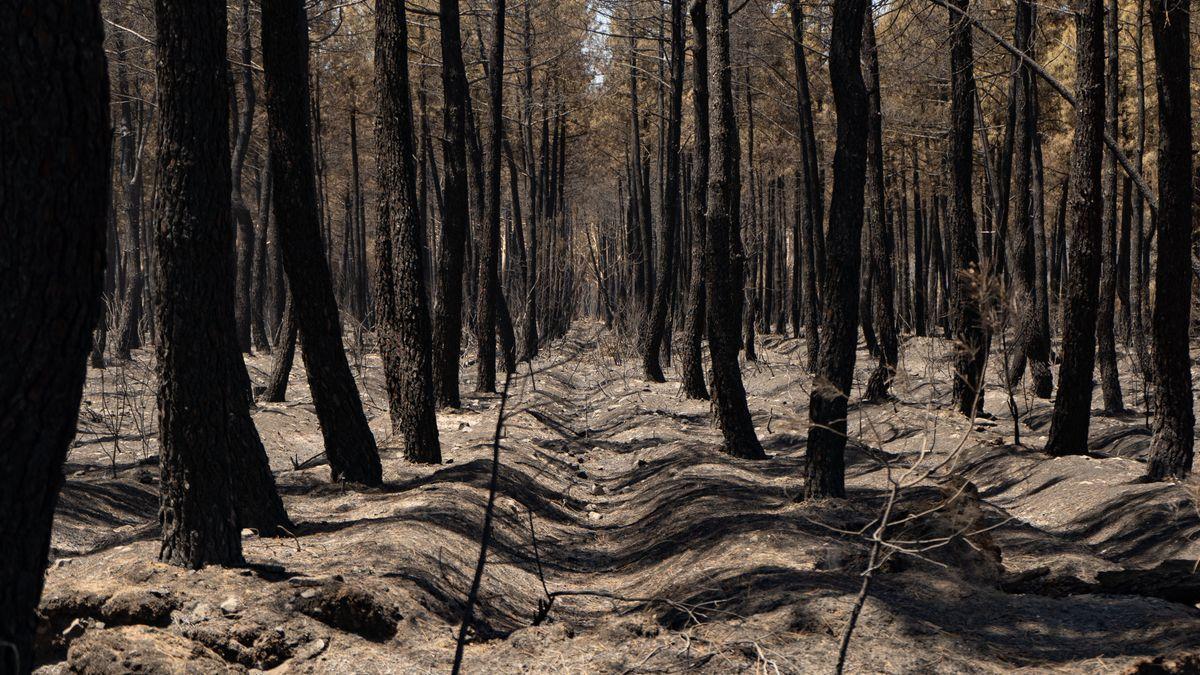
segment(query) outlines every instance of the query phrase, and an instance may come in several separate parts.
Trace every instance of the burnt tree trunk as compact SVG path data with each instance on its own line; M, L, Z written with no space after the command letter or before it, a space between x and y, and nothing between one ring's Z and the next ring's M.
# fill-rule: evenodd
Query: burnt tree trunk
M676 253L675 244L681 224L680 195L680 146L685 53L684 0L671 0L671 68L669 108L666 131L665 156L665 185L662 202L657 273L652 304L644 321L642 334L643 360L643 371L646 378L655 382L665 382L660 361L661 347L664 340L669 341L669 335L665 335L667 313L673 297Z
M882 137L882 120L879 81L879 64L873 18L868 8L863 24L863 72L868 99L866 191L869 218L870 264L874 280L874 325L879 346L878 362L868 381L865 397L868 401L882 401L888 397L891 383L894 378L898 361L899 338L895 315L894 290L894 241L891 223L886 215Z
M969 417L975 416L983 406L982 384L988 345L981 315L980 298L974 283L979 273L979 253L972 197L972 136L975 126L974 108L976 96L970 24L963 15L951 11L951 87L950 152L952 192L948 233L951 252L948 268L950 288L950 321L955 341L954 396L959 411ZM951 0L958 9L965 13L970 0Z
M1106 147L1102 162L1102 231L1099 305L1097 311L1097 358L1104 414L1115 415L1125 410L1119 381L1115 333L1115 307L1117 288L1117 212L1118 190L1116 160L1112 150ZM1105 15L1106 34L1105 123L1110 136L1117 139L1119 110L1118 33L1117 0L1108 0Z
M829 64L837 121L837 140L833 168L833 186L826 245L827 263L822 296L826 304L821 329L822 341L809 405L810 423L808 438L804 498L845 497L844 476L844 450L846 441L848 400L855 362L864 190L866 180L868 133L868 96L862 73L861 49L867 0L834 0Z
M379 109L376 132L379 190L376 248L378 264L376 283L376 316L393 432L404 440L406 459L416 462L441 463L432 376L432 338L421 249L424 239L423 222L417 209L415 153L409 79L407 19L403 0L383 0L376 5L376 90Z
M490 125L487 151L486 184L486 211L481 230L476 308L477 372L476 392L494 393L496 389L497 310L502 292L499 281L501 201L501 160L503 129L503 97L505 0L495 0L493 8L494 24L488 72Z
M275 339L274 357L263 397L265 402L286 402L287 389L293 364L298 335L298 328L290 292L285 292L284 308L280 311L281 319Z
M444 207L437 266L437 298L435 303L433 344L434 350L433 368L436 400L440 406L456 408L461 405L459 390L459 362L462 342L463 276L466 239L469 227L468 191L466 153L468 83L463 62L458 0L439 0L439 19L441 30L442 81L444 93L445 161Z
M797 103L802 155L798 163L797 201L800 206L800 235L803 251L802 305L807 353L807 369L815 373L820 344L819 331L820 312L819 287L824 263L823 256L818 254L823 238L823 206L824 195L821 186L815 146L815 135L804 45L804 15L801 0L789 0L793 43L793 57L796 74Z
M240 55L241 64L239 81L242 94L242 104L238 107L235 95L229 96L238 115L231 164L231 206L236 234L235 239L234 273L235 277L235 324L237 344L242 353L250 353L252 348L252 296L251 292L255 230L250 211L242 192L242 177L251 135L256 104L256 98L251 70L252 52L249 0L242 0L238 32L241 38Z
M1104 119L1104 0L1078 0L1076 18L1078 41L1076 60L1079 104L1070 167L1070 193L1066 223L1069 254L1063 314L1063 342L1059 382L1046 452L1057 456L1086 453L1096 347L1097 297L1099 286L1102 225L1100 182Z
M1188 339L1192 278L1190 267L1192 236L1193 194L1192 123L1188 61L1178 55L1190 54L1190 8L1187 0L1150 0L1150 18L1159 75L1156 82L1159 104L1158 216L1155 222L1158 238L1158 254L1155 272L1155 300L1151 325L1153 341L1152 371L1155 406L1148 476L1153 479L1185 478L1190 472L1193 459L1194 411Z
M292 296L301 349L333 479L376 485L383 481L379 456L342 343L342 329L327 259L323 251L314 170L308 82L309 64L307 20L302 0L264 0L262 6L264 30L262 38L271 161L277 178L274 201L283 262Z
M290 524L276 489L262 444L245 403L245 374L235 333L233 259L233 220L231 206L225 9L223 5L162 0L156 1L158 105L160 119L157 175L160 197L155 232L157 355L161 487L159 560L196 570L207 564L241 565L241 527L259 528L270 534Z
M62 467L75 432L89 352L103 288L110 189L110 154L109 87L99 3L38 0L0 4L0 72L5 73L5 90L21 93L20 102L10 97L0 107L0 219L0 269L4 270L4 293L0 295L0 464L0 534L5 540L0 559L0 672L27 673L33 670L33 644L38 621L36 611L43 588L55 505L64 480Z
M1016 319L1016 335L1007 379L1010 386L1016 387L1028 363L1035 396L1048 399L1053 393L1053 381L1049 363L1050 337L1042 312L1044 284L1039 284L1036 256L1037 243L1036 228L1042 226L1038 212L1041 207L1040 195L1034 193L1035 145L1039 143L1037 125L1036 83L1032 70L1024 60L1018 60L1014 76L1019 80L1015 87L1017 117L1014 128L1014 145L1011 225L1006 240L1008 247L1008 264L1011 271L1010 307ZM1031 0L1018 0L1016 7L1016 33L1014 42L1018 49L1033 56L1034 10Z
M711 52L709 88L715 93L710 102L710 116L714 121L710 143L710 174L708 184L708 234L706 244L706 320L712 367L712 382L714 405L724 441L722 450L733 456L747 458L764 458L765 454L755 432L748 406L738 360L738 353L742 283L741 265L735 264L735 256L740 256L740 150L735 118L730 57L729 14L728 0L709 0L708 13L710 33L715 39L715 49Z
M707 8L705 0L693 0L689 12L693 30L693 95L695 132L692 192L690 199L692 229L690 285L688 292L683 349L680 359L683 376L682 384L685 396L694 399L709 399L709 394L706 386L702 359L701 344L706 322L705 286L707 224L707 188L709 177L709 117Z
M270 225L271 210L270 206L273 189L272 171L269 156L259 176L260 190L256 231L254 238L254 246L251 281L251 310L250 319L252 346L258 352L271 352L266 320L267 294L267 259L268 253L267 242Z

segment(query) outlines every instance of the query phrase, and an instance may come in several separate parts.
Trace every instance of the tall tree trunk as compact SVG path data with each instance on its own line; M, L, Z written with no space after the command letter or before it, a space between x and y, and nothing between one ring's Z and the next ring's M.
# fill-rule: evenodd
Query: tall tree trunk
M0 269L4 270L5 293L0 294L0 464L0 533L5 543L0 553L0 672L25 674L33 670L33 644L38 622L36 611L43 588L55 505L64 480L62 467L75 432L89 352L103 286L110 185L112 131L109 118L109 84L99 3L32 0L0 5L0 70L10 91L23 93L19 105L11 99L0 106L0 221Z
M761 253L761 225L758 213L758 186L755 156L756 139L755 132L754 104L749 77L749 68L743 71L745 75L744 88L746 107L747 135L747 178L749 179L748 194L750 201L749 208L742 210L749 215L747 227L743 227L741 236L742 248L745 254L735 261L742 267L743 300L742 305L742 343L746 361L751 362L757 361L755 340L756 328L755 324L759 306L757 293L759 260Z
M1188 337L1190 318L1192 278L1191 269L1193 198L1192 123L1188 61L1178 55L1190 54L1190 4L1185 0L1150 0L1150 16L1158 74L1156 85L1159 104L1158 217L1155 223L1158 236L1158 254L1155 272L1155 300L1151 324L1153 341L1153 383L1155 406L1148 476L1153 479L1186 478L1190 472L1193 459L1194 413Z
M894 244L891 224L886 216L882 136L882 120L879 80L879 63L873 18L869 6L863 22L863 59L862 70L867 93L868 110L867 125L866 205L869 216L870 264L874 279L874 324L879 345L878 362L868 381L865 397L868 401L882 401L888 397L891 383L894 378L898 361L899 340L894 307Z
M674 288L676 241L681 222L680 199L680 147L685 51L684 0L671 0L671 71L669 105L664 153L666 165L665 190L663 194L657 273L653 303L643 325L643 371L646 378L655 382L665 381L660 362L660 349L664 340L669 341L669 336L665 336L666 319Z
M144 176L139 147L145 136L146 119L142 119L135 125L133 112L135 93L130 90L124 51L124 32L116 31L115 40L119 56L116 69L118 95L121 99L121 123L118 161L120 182L127 227L122 263L125 269L126 280L113 348L113 357L121 361L131 360L131 350L141 346L140 325L143 315L143 295L145 284L143 245L143 213L142 204Z
M271 159L276 175L275 206L283 259L298 324L300 344L333 478L375 486L382 482L380 459L342 343L342 330L327 260L322 249L316 187L314 183L312 135L310 129L308 79L309 65L307 19L302 0L262 0L264 30L262 38Z
M1116 162L1112 149L1105 149L1102 164L1102 232L1099 303L1097 314L1097 354L1104 413L1113 415L1124 412L1124 405L1119 381L1115 335L1115 306L1117 286L1117 210L1118 190ZM1105 16L1106 34L1105 123L1110 137L1117 138L1119 65L1118 54L1118 0L1108 0Z
M739 326L742 285L741 266L734 263L734 257L740 255L740 150L735 118L730 51L728 0L709 0L709 32L715 39L715 48L710 54L710 88L715 94L710 103L710 116L715 122L710 143L710 175L708 185L708 234L706 244L706 320L711 361L714 404L724 441L722 450L733 456L747 458L764 458L765 454L755 432L738 363Z
M709 394L705 382L701 350L702 335L706 325L705 286L707 223L707 188L709 177L709 118L707 6L705 0L692 0L689 12L693 29L693 95L695 132L694 149L694 174L692 182L691 206L692 235L690 283L684 329L684 347L680 357L683 376L682 385L686 397L694 399L709 399Z
M1130 266L1131 306L1131 336L1135 355L1134 360L1145 383L1152 379L1152 364L1146 339L1148 292L1148 281L1143 262L1148 256L1149 243L1146 235L1144 198L1140 191L1135 191L1131 227ZM1135 56L1137 103L1137 152L1135 165L1139 175L1143 175L1146 138L1146 113L1144 67L1144 46L1145 0L1137 0L1137 12L1135 28Z
M955 341L954 396L958 409L962 414L972 417L982 408L983 393L981 389L988 346L981 315L980 298L971 278L979 274L979 254L972 198L972 136L975 125L974 109L976 93L970 23L958 13L952 11L949 18L951 30L951 86L950 153L952 191L949 230L951 252L948 268L951 300L950 319ZM970 0L950 0L958 9L965 13Z
M629 241L637 247L629 251L634 257L634 294L639 304L639 311L649 311L652 281L649 267L653 250L645 246L644 230L650 225L643 222L642 197L647 188L642 181L643 167L638 79L638 50L634 3L629 3L629 58L630 122L630 148L631 168L630 195L632 207L631 225L635 228L633 238Z
M272 172L269 155L259 177L260 189L257 224L254 239L254 247L252 265L251 308L250 323L251 327L252 347L259 352L270 352L270 347L266 319L267 291L267 241L270 228L271 202L273 187Z
M1037 216L1041 205L1034 192L1035 145L1039 143L1037 125L1036 81L1029 65L1019 59L1013 76L1019 80L1015 88L1017 117L1014 128L1014 145L1011 226L1006 238L1008 247L1008 263L1011 274L1010 308L1016 319L1016 335L1007 379L1010 386L1015 388L1028 364L1035 396L1048 399L1054 390L1049 361L1050 343L1047 324L1043 323L1041 289L1037 279L1036 242L1035 232L1042 222ZM1033 56L1033 41L1035 17L1032 0L1018 0L1016 5L1015 38L1017 49Z
M463 276L466 238L469 228L468 194L466 152L468 83L463 62L458 0L439 0L439 19L441 30L442 79L444 94L444 126L447 139L444 147L445 163L445 198L437 270L437 297L434 313L434 359L433 368L436 399L439 405L454 408L461 406L459 391L459 362L462 342Z
M477 377L476 392L495 393L496 365L497 309L502 293L499 282L501 186L501 160L503 129L503 99L505 0L495 0L492 11L494 24L488 73L490 126L487 152L486 183L487 197L485 218L482 227L478 272L478 293L476 301Z
M820 184L819 166L816 159L815 135L804 45L804 14L801 0L789 0L792 29L793 57L796 74L797 104L801 146L801 157L798 163L799 176L797 201L803 205L800 215L800 236L803 242L803 313L809 372L815 372L820 345L819 326L821 312L819 294L820 280L824 270L824 256L818 253L823 250L823 215L824 194Z
M376 281L376 314L393 433L404 439L406 459L416 462L441 463L432 374L432 338L421 250L424 233L417 205L413 120L409 83L407 19L403 0L383 0L376 5L376 90L379 109L376 132L378 171L380 183L376 240L378 265Z
M1086 453L1096 345L1097 296L1099 288L1102 219L1100 187L1100 176L1104 123L1104 0L1077 0L1077 43L1076 58L1078 98L1077 117L1070 168L1070 196L1068 200L1067 229L1069 260L1066 281L1060 378L1046 451L1057 456Z
M540 187L537 166L534 160L533 131L533 83L531 10L530 3L525 2L522 14L522 57L523 63L522 92L523 124L522 137L526 170L528 177L530 208L528 222L527 250L528 268L524 302L524 316L522 328L522 349L521 360L529 362L538 355L537 302L538 224L539 214L536 197Z
M255 230L250 211L242 192L242 177L253 124L256 102L256 98L251 70L252 50L249 0L242 0L238 32L241 37L240 58L240 86L242 93L242 105L238 107L235 95L230 97L234 109L239 113L231 161L231 201L235 232L235 324L237 344L242 353L250 353L252 346L251 288L252 284L254 237Z
M156 2L158 107L161 120L157 175L161 201L155 230L156 276L160 283L156 311L161 490L161 561L193 569L210 564L241 565L241 527L261 528L271 534L290 524L277 492L262 443L245 404L245 375L235 334L234 281L230 271L234 257L231 203L225 6L210 4L160 0Z
M867 92L862 73L861 49L867 0L834 0L830 47L830 75L837 118L837 141L833 169L833 186L827 242L827 263L824 289L825 311L821 328L822 343L809 405L810 424L808 439L804 498L845 497L844 476L844 450L847 437L847 409L855 362L864 190L866 180L869 113Z

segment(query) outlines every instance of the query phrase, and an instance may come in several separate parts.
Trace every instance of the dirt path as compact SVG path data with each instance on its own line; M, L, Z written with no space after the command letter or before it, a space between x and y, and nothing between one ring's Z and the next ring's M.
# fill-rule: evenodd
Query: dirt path
M1093 434L1094 452L1122 456L1053 460L999 442L1008 418L976 429L938 407L948 390L944 356L935 340L909 341L896 403L853 409L847 502L797 503L803 467L808 375L795 363L803 350L795 340L765 339L759 364L746 366L752 411L771 459L754 463L719 454L707 402L685 401L671 372L667 384L646 384L616 338L588 323L549 349L513 381L504 432L496 525L466 672L828 672L864 565L867 542L842 533L867 526L884 503L885 462L897 467L967 447L957 465L981 495L966 511L990 532L976 542L939 548L922 559L898 556L879 573L850 652L849 669L860 672L1009 672L1015 669L1119 672L1145 657L1200 651L1200 613L1184 604L1146 597L1099 595L1092 586L1103 572L1195 555L1192 535L1200 529L1188 486L1138 485L1136 418L1098 422ZM106 468L104 424L96 423L81 435L57 522L41 646L46 671L117 672L190 658L205 671L259 669L292 672L446 672L454 652L454 634L477 555L498 398L466 396L463 410L438 416L446 465L413 468L389 447L379 362L365 356L358 371L374 429L384 446L386 486L370 491L329 484L319 458L320 438L301 372L293 373L290 403L261 406L254 414L298 530L291 539L244 539L250 569L188 572L156 563L154 440L131 440L114 479ZM904 493L901 508L913 511L941 494L934 484ZM115 408L92 377L87 396L97 410ZM1036 437L1041 403L1032 401L1027 436ZM269 356L250 361L257 382ZM998 413L1004 407L994 390L987 406ZM862 381L870 360L860 353Z

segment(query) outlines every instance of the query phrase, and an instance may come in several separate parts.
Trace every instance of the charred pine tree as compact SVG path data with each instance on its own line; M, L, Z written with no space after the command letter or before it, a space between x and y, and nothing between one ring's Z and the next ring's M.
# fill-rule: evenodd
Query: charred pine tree
M1099 286L1102 221L1100 187L1101 161L1104 126L1104 0L1076 0L1077 47L1076 54L1078 108L1071 159L1066 221L1070 263L1066 274L1060 378L1046 451L1058 456L1086 453L1096 348L1097 297Z
M487 153L486 181L486 211L481 230L476 307L477 371L476 392L495 393L496 366L497 312L502 296L499 280L501 202L501 157L503 133L503 97L505 0L495 0L493 8L494 24L488 72L490 125Z
M533 86L534 76L532 55L533 39L530 2L525 2L522 14L522 78L521 82L522 106L522 141L526 172L528 176L528 191L530 206L528 218L528 234L526 238L527 266L524 305L524 314L521 330L522 337L521 360L529 362L538 354L539 339L537 322L538 258L538 224L539 212L535 196L538 192L540 176L534 158L533 129Z
M710 117L715 123L711 129L706 252L706 322L712 366L712 384L714 404L724 441L722 450L736 457L764 458L765 454L755 432L748 406L738 360L742 282L741 265L735 265L734 257L740 255L740 150L734 110L730 49L728 0L709 0L708 12L709 32L715 39L715 49L711 52L709 88L714 94L710 103Z
M973 167L972 136L974 132L976 91L970 21L966 16L969 0L950 0L959 12L950 11L951 47L951 85L950 156L952 191L949 228L950 251L948 271L950 287L950 321L955 341L954 396L959 412L973 418L982 406L983 394L981 390L988 347L981 314L979 290L975 284L979 270L979 252L972 198L973 192L972 179Z
M707 190L709 175L709 116L707 8L706 0L692 0L689 12L694 35L693 54L693 94L695 134L692 191L690 199L692 229L690 282L685 317L683 350L680 357L685 397L695 399L709 399L709 394L706 386L702 358L702 336L706 325L705 286L707 224Z
M801 0L789 0L790 17L792 28L793 57L796 74L797 102L801 147L801 157L798 163L798 203L803 205L800 211L800 235L803 250L801 266L803 270L801 301L809 370L815 373L820 344L819 325L821 312L819 294L820 280L823 273L824 257L818 253L823 250L823 210L824 198L816 155L816 146L812 106L804 47L804 14Z
M283 263L291 293L301 349L333 479L376 485L382 482L381 466L374 438L370 430L342 342L342 330L329 267L323 248L315 178L308 83L309 65L307 18L302 0L262 0L262 40L271 160L276 180L274 202Z
M459 390L459 362L462 342L463 276L466 239L469 228L468 187L466 144L469 89L463 61L458 0L440 0L438 13L441 30L442 81L444 94L445 158L445 176L443 213L437 269L437 298L435 303L433 344L434 350L433 368L436 400L440 406L456 408L461 405Z
M1111 148L1105 148L1102 163L1102 231L1099 304L1097 310L1097 358L1104 414L1115 415L1125 411L1118 372L1115 331L1115 306L1117 290L1117 213L1118 189L1116 159ZM1107 132L1113 138L1117 138L1119 107L1119 80L1118 7L1117 0L1108 0L1105 15L1106 30L1105 121Z
M1189 334L1191 293L1184 291L1193 285L1190 261L1192 248L1193 196L1192 123L1188 61L1178 55L1190 54L1190 4L1185 0L1150 0L1150 19L1158 71L1156 86L1159 103L1158 216L1155 222L1158 236L1158 254L1155 272L1155 301L1152 315L1154 418L1148 476L1154 480L1181 479L1189 475L1193 459L1194 414L1188 338Z
M252 129L256 105L256 97L251 70L252 48L249 0L242 0L238 31L241 40L240 53L239 80L242 98L240 107L235 96L231 95L232 106L237 114L236 129L231 161L231 201L235 230L235 319L237 343L241 353L250 353L252 348L252 297L251 293L255 234L254 224L242 190L242 180Z
M281 319L275 341L274 356L271 369L262 399L267 402L286 402L286 395L298 337L298 328L290 292L285 292L284 308L280 311Z
M879 78L879 64L873 17L869 8L863 22L863 74L868 100L867 131L866 204L869 221L870 253L870 265L874 280L874 325L879 346L878 362L868 381L865 398L870 401L881 401L887 398L898 365L899 338L894 307L894 240L891 223L885 216L885 202L882 130L883 118L881 108Z
M252 346L255 351L270 353L270 342L267 329L266 314L268 289L267 284L268 250L267 245L271 211L270 206L273 187L271 165L268 157L259 175L259 194L258 213L254 243L251 280L251 306L250 321Z
M393 432L404 439L406 459L416 462L441 463L432 374L432 332L427 304L421 246L424 239L423 222L417 209L415 151L409 77L407 19L403 0L384 0L376 4L376 90L379 109L376 131L378 171L380 184L376 241L378 265L376 281L376 316Z
M0 463L0 532L5 542L0 554L0 670L6 673L29 673L34 668L33 645L38 623L36 611L43 588L55 507L64 479L62 468L75 430L103 285L110 184L109 83L99 2L29 0L0 4L0 71L6 75L0 108L0 252L5 291L0 297Z
M1013 90L1016 96L1016 120L1014 128L1014 145L1011 223L1006 241L1008 246L1008 264L1011 271L1010 306L1016 317L1016 336L1007 376L1009 386L1016 387L1028 363L1034 394L1041 398L1049 398L1054 390L1050 365L1050 340L1048 324L1042 314L1044 285L1038 283L1036 227L1040 227L1041 193L1035 193L1035 146L1039 144L1035 77L1028 63L1016 58L1014 77L1019 80ZM1034 11L1032 0L1017 0L1014 43L1017 49L1033 57Z
M145 135L146 120L139 118L135 123L134 102L136 96L130 86L128 69L124 52L124 32L117 31L115 37L118 56L116 67L116 86L119 99L120 120L118 152L116 160L126 221L126 234L121 261L114 260L113 265L120 264L124 267L125 282L112 348L114 358L121 361L131 360L131 350L141 346L140 324L143 317L143 297L145 286L145 271L143 249L143 191L144 175L139 158L138 147Z
M233 219L231 207L225 7L215 4L160 0L156 1L158 107L160 120L157 180L161 193L155 233L155 264L159 288L156 304L161 493L159 519L162 532L159 560L195 570L209 564L241 565L241 527L261 528L271 534L289 524L273 480L262 444L244 401L244 371L235 334L233 260Z
M680 205L680 146L685 57L684 0L671 0L671 31L670 90L664 153L666 174L662 203L657 271L653 302L644 320L642 333L643 371L646 378L655 382L665 381L660 361L662 343L670 337L665 335L667 314L673 297L676 253L675 246L682 219Z
M844 450L847 437L847 410L855 360L864 193L867 166L868 124L868 93L863 79L861 56L866 0L834 0L829 67L837 120L837 140L833 168L833 187L827 243L827 265L824 277L825 310L820 332L822 337L816 373L809 404L810 423L808 439L804 498L845 497L844 476Z

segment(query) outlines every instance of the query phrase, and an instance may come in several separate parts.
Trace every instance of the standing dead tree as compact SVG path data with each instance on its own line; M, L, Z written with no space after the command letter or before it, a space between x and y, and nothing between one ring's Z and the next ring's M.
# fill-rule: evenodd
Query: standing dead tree
M417 207L413 120L409 83L407 20L403 0L384 0L376 5L376 85L379 109L376 133L378 170L380 185L376 239L377 266L376 287L376 316L393 432L404 438L406 458L415 462L440 463L441 457L432 378L432 339L421 247L424 237L423 223Z
M832 200L830 204L824 282L825 311L820 329L821 343L809 406L810 420L804 498L845 497L844 476L844 452L847 428L846 417L856 355L863 207L867 168L868 120L868 95L863 76L861 56L866 0L835 0L829 66L837 119L837 142L834 159Z
M39 618L35 614L43 588L55 507L64 479L62 468L75 429L103 285L109 193L111 139L108 78L99 3L52 0L24 0L0 4L0 72L5 73L4 90L21 92L20 104L0 103L0 195L0 269L4 270L5 292L0 295L0 460L5 468L0 474L0 532L6 543L0 552L0 672L24 673L33 670L33 644Z
M315 179L309 100L309 46L306 14L303 0L262 0L262 41L271 161L275 177L274 204L282 256L298 328L300 346L320 424L333 479L376 485L382 481L380 459L342 343L342 329L327 258L323 249Z

